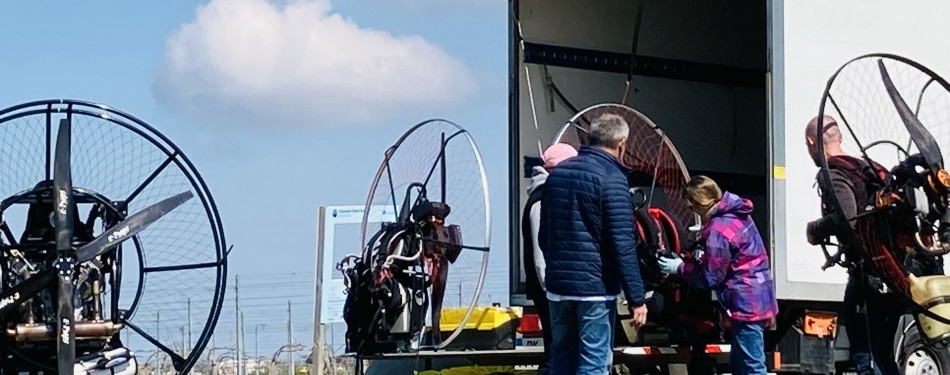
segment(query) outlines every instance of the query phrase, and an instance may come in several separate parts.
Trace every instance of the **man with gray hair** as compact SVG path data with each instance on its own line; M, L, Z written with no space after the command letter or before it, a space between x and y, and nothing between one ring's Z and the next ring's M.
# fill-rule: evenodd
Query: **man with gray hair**
M612 363L613 328L616 317L616 296L622 290L634 313L633 325L640 328L646 321L647 309L644 303L644 289L638 266L633 207L621 161L629 133L629 126L622 117L608 114L594 119L589 130L589 145L581 147L576 157L564 161L548 175L542 199L538 240L546 261L545 280L551 315L553 339L551 350L550 374L608 374Z

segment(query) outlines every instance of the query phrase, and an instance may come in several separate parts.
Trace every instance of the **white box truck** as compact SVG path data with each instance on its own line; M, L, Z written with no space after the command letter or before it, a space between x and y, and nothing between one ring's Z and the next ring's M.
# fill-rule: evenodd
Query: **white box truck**
M510 155L511 304L530 305L524 296L524 271L521 263L520 222L530 167L575 111L602 102L621 102L628 71L633 62L632 87L625 103L652 119L676 145L691 173L709 175L726 189L751 199L755 206L755 219L769 248L781 313L777 327L768 334L769 364L780 370L827 373L829 364L845 365L848 344L841 329L836 330L836 341L809 333L802 322L826 317L810 311L838 312L848 274L840 266L821 271L825 259L820 249L805 242L805 224L820 216L820 202L815 186L816 168L807 155L804 139L804 125L816 114L826 82L838 68L852 58L879 51L908 57L947 77L950 73L950 50L945 39L950 33L950 2L943 0L888 1L882 0L649 1L638 0L510 0L510 114L509 121ZM908 373L930 366L947 374L947 353L930 354L921 361L918 347L901 333L895 340ZM638 9L643 9L635 44Z

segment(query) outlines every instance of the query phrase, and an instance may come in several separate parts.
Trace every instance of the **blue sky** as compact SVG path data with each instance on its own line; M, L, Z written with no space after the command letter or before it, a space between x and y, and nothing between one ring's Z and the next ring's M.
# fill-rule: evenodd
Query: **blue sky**
M0 11L0 108L44 98L73 98L107 104L147 121L172 139L197 164L219 206L228 240L235 248L231 261L231 274L294 273L312 275L318 205L362 204L384 151L402 132L417 121L439 117L459 123L473 134L486 165L493 210L493 260L490 267L496 281L488 291L494 301L507 303L507 2L500 0L332 0L293 1L303 12L285 12L285 1L245 0L214 0L209 2L226 15L199 17L196 11L210 1L131 2L125 1L68 2L33 1L2 4ZM325 79L342 66L381 59L360 69L372 80L354 89L355 71L343 69L331 82ZM310 48L283 47L278 52L274 40L310 33ZM178 67L168 61L181 50L203 56ZM249 9L250 20L233 21L226 12ZM388 40L398 40L402 49L383 53ZM265 81L230 85L239 78ZM299 340L309 342L306 329L299 328ZM406 82L425 82L427 87L414 87ZM256 18L273 18L257 24Z

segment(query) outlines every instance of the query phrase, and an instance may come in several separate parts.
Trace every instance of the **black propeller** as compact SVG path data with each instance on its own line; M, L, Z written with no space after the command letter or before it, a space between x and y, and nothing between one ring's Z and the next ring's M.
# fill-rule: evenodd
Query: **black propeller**
M89 261L111 249L128 239L134 236L166 214L192 198L193 194L189 191L165 199L150 206L134 214L117 224L77 250L76 263L80 264ZM17 305L35 296L41 291L50 285L57 275L55 268L38 273L5 292L0 299L0 315L8 307Z
M941 151L937 142L930 133L919 120L904 100L894 85L882 60L878 59L878 65L885 88L911 137L927 164L930 171L936 175L943 167L943 159Z
M947 174L944 170L942 153L937 142L932 135L924 126L906 103L894 85L882 60L878 59L878 64L886 90L910 135L912 140L919 150L932 176L938 180L941 184L945 184ZM941 216L938 231L940 241L945 244L950 243L950 209L945 209Z
M73 302L75 285L73 283L73 277L76 261L76 253L72 248L73 227L72 214L75 207L73 196L71 176L71 119L68 117L60 121L56 143L53 181L54 217L57 260L56 267L58 279L57 329L56 333L58 366L59 373L65 374L73 372L75 360L74 306Z
M68 374L74 371L76 355L75 350L75 319L74 304L75 290L74 277L76 264L88 261L132 237L143 229L192 197L191 192L186 192L166 199L141 211L112 227L78 250L73 248L73 221L75 206L71 176L71 115L60 121L56 142L52 194L54 210L55 243L57 259L55 268L36 274L5 293L0 300L0 312L33 297L52 283L53 279L57 280L58 296L56 330L58 373Z
M143 210L138 212L112 227L79 249L77 253L80 262L84 262L90 260L95 257L116 246L123 241L139 233L146 227L155 222L169 212L191 199L193 195L189 190L170 197L152 205Z

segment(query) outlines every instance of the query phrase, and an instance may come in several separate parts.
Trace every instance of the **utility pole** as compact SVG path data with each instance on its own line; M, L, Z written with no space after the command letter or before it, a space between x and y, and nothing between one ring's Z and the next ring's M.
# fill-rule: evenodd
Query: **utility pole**
M157 327L156 334L156 340L160 342L161 338L160 337L161 332L160 315L160 310L156 314L156 323ZM157 353L156 356L157 363L156 370L157 370L156 374L161 375L162 371L161 367L162 363L162 357L161 353Z
M258 342L259 329L260 325L258 324L259 325L255 325L255 360L258 361L260 360L259 353L259 340Z
M237 365L237 370L236 375L243 375L242 369L242 345L240 337L241 329L240 330L241 316L239 298L239 280L238 275L235 275L235 315L236 321L235 338L237 350L237 355L236 359Z
M216 336L212 331L212 336L211 338L212 342L211 349L208 350L208 362L210 369L211 374L214 375L216 374L216 370L212 358L212 354L214 350L216 347Z
M241 311L240 316L240 320L241 320L240 324L241 328L239 335L240 335L240 339L244 348L246 349L245 331L245 327L243 311ZM246 375L247 371L247 361L246 356L242 354L242 365L244 369L244 374Z
M288 351L289 371L288 375L295 375L294 368L294 360L292 348L293 342L293 334L292 323L293 325L292 314L291 301L288 301L288 342L287 347Z
M325 353L323 349L325 346L325 327L322 321L323 277L323 265L324 249L321 245L318 251L320 252L317 256L318 260L317 273L315 280L315 289L314 328L313 363L311 367L313 375L323 375L325 368L324 364L325 358Z
M192 323L191 306L191 301L189 297L187 300L188 328L188 347L187 349L190 354L192 348L191 346L193 342L192 339L192 335L193 327Z

